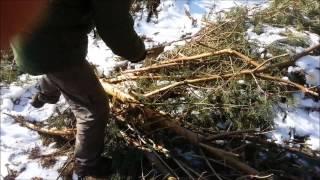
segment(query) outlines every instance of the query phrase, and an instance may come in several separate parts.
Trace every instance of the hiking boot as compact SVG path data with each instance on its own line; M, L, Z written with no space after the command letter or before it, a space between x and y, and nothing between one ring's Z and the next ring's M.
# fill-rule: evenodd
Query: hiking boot
M82 167L76 164L75 162L75 172L78 177L78 180L94 179L101 178L106 178L111 175L112 171L112 159L101 157L99 160L99 161L96 166L92 167Z
M37 94L33 96L30 104L35 108L40 108L44 106L45 102L41 101L39 97L40 94L38 92Z
M38 93L33 96L30 104L34 107L36 108L40 108L44 106L44 104L48 103L50 104L54 104L58 102L59 98L59 95L58 97L54 96L47 96L39 92L40 93Z

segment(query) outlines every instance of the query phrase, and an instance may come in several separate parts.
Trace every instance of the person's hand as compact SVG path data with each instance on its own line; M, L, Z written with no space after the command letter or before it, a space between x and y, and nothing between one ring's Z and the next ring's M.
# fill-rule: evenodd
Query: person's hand
M146 50L143 55L140 57L136 59L130 59L129 61L132 63L138 63L142 61L146 58L147 52Z
M149 49L147 49L146 58L154 58L154 59L158 57L164 50L165 46L163 45L159 45L161 46L156 46Z
M130 60L130 62L135 63L137 63L145 59L154 59L158 57L160 53L161 54L164 50L165 46L155 46L157 47L153 47L149 49L146 49L144 56L138 60Z
M49 2L48 0L0 0L0 50L4 50L8 49L10 44L10 40L17 34L23 32L31 32L32 30L37 24L44 15Z

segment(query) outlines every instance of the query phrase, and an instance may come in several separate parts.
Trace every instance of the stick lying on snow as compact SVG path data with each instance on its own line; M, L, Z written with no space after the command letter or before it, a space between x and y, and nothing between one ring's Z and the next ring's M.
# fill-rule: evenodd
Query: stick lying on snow
M19 116L15 116L10 114L4 113L4 114L9 116L10 117L14 119L14 121L18 123L22 126L38 132L41 133L53 136L56 136L66 138L74 137L75 133L76 133L76 129L66 129L60 130L54 129L50 129L43 127L40 126L28 121L23 118L25 117Z

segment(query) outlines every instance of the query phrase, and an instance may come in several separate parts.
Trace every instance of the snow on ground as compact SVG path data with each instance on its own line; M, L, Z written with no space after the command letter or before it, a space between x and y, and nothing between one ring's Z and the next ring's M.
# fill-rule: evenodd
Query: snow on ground
M29 103L32 96L34 94L38 91L35 85L38 78L40 77L30 77L27 75L21 75L19 83L12 83L9 87L2 85L0 90L1 100L1 112L0 116L1 122L0 130L1 142L0 149L1 153L0 160L1 167L0 171L1 179L8 174L9 169L21 172L17 178L18 179L30 179L34 177L40 177L47 179L58 176L58 170L66 159L66 157L59 157L56 164L48 169L40 167L39 159L30 159L29 157L32 150L39 148L39 154L48 154L57 150L54 147L54 143L44 147L39 135L39 134L26 128L20 126L19 124L15 123L13 119L5 114L19 115L24 116L26 120L41 122L49 118L54 112L56 106L65 104L65 103L62 97L58 105L46 105L39 109L33 108Z
M147 12L140 12L135 15L135 28L138 34L152 40L152 42L145 42L147 48L163 43L170 42L182 39L182 37L186 37L191 36L200 30L203 26L202 20L205 15L210 13L214 16L214 12L218 12L224 10L226 11L235 6L247 6L249 7L267 3L267 0L227 0L229 1L221 0L165 0L160 4L158 18L159 19L153 18L151 22L147 24ZM101 40L93 40L93 34L89 34L89 51L87 57L88 61L98 66L97 68L98 72L104 74L105 76L109 76L113 69L125 62L114 61L117 57L112 52ZM172 49L177 45L182 45L186 42L183 41L172 44L171 46L165 48L166 51ZM192 18L196 19L197 23L194 26L191 19L186 15L185 10L189 12Z
M46 105L38 110L29 105L31 98L37 91L36 82L39 77L30 77L22 74L20 83L14 83L8 86L1 85L1 112L0 116L1 124L0 130L1 142L0 146L1 156L0 180L8 174L7 167L22 173L16 179L30 179L33 177L41 177L48 180L55 179L58 175L58 170L66 159L66 157L60 157L55 165L49 169L41 167L37 159L33 160L28 158L31 150L36 147L40 147L40 153L44 154L56 151L53 144L47 146L43 146L39 135L14 123L13 119L6 115L5 113L24 116L27 120L38 121L44 121L54 114L55 108L66 105L64 98L61 98L57 105ZM265 3L265 0L245 0L241 1L207 0L167 0L162 2L159 8L159 13L158 20L152 19L152 23L146 23L146 13L141 14L137 13L135 27L139 35L153 39L153 42L146 42L147 47L166 42L174 41L179 39L183 36L188 36L192 35L200 30L202 26L201 20L206 13L219 11L228 9L234 6L241 5L252 6L256 4ZM296 93L298 108L287 108L288 116L285 122L282 122L280 113L276 119L277 129L273 135L279 142L284 138L288 138L288 127L295 127L297 132L303 134L311 133L311 137L310 142L313 148L319 148L319 112L308 112L298 107L313 106L320 106L319 102L315 102L310 99L305 99L302 94ZM89 51L87 57L89 62L96 65L99 73L109 76L116 67L124 63L129 63L126 61L120 61L101 40L94 40L91 33L89 36ZM297 62L297 65L306 70L315 77L314 80L309 80L310 84L315 84L319 85L319 76L316 75L319 69L314 68L318 64L319 57L308 56L303 58ZM274 34L273 41L281 38L278 32L282 30L270 27L266 34L256 35L252 31L248 31L248 37L252 39L259 40L265 44L271 43L270 33ZM313 43L319 42L319 36L311 33L307 33ZM189 11L191 15L197 22L197 24L192 24L192 20L186 16L185 10ZM183 43L179 42L166 49L171 49L178 44L182 45Z
M281 110L277 114L275 118L275 130L271 136L279 143L292 140L294 134L300 136L310 136L306 143L311 145L311 149L320 150L320 112L314 109L320 108L320 101L315 101L311 98L305 96L301 93L294 93L294 105L281 104ZM263 25L263 33L259 34L259 35L253 32L253 27L249 28L247 32L247 38L259 44L262 49L275 42L287 38L284 33L292 33L296 36L303 37L307 40L310 47L314 46L320 43L320 36L316 34L307 31L303 32L299 32L290 27L284 28L272 27L268 25ZM288 67L288 73L302 70L305 74L307 84L311 87L320 86L320 56L313 56L309 55L303 57L296 61L295 66ZM288 47L292 51L290 53L298 53L300 52L305 48L299 47Z

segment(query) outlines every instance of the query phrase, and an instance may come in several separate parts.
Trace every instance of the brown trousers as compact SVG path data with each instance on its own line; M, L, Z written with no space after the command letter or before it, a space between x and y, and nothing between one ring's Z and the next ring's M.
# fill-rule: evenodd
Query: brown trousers
M53 99L58 99L61 94L64 96L71 108L77 120L76 125L77 129L75 149L75 153L76 163L83 168L95 166L103 150L104 142L104 133L109 113L108 99L101 85L88 62L84 61L84 63L67 69L60 72L46 74L40 81L40 100Z

